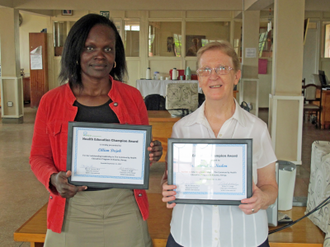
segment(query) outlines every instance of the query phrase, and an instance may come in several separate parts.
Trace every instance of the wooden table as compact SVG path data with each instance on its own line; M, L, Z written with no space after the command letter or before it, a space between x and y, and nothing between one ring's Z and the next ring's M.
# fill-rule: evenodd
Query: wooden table
M14 239L15 241L24 242L30 242L30 246L33 247L39 247L43 246L43 245L45 238L47 227L47 205L49 204L46 204L40 209L27 221L18 229L14 232Z
M180 121L180 117L172 117L170 113L169 112L165 110L166 111L148 111L149 123L152 127L152 131L153 139L161 141L163 148L163 154L159 162L164 162L167 150L167 139L170 138L172 132L172 128L175 122Z
M323 245L325 234L311 221L307 217L294 225L290 227L275 233L269 235L270 246L273 247L322 247ZM296 220L300 218L305 215L306 207L293 207L293 209L288 211L281 211L288 215L292 220ZM270 227L270 230L276 229L273 227ZM280 225L276 228L281 227Z
M322 247L324 240L324 233L307 218L290 227L279 232L269 235L270 245L272 247ZM148 221L148 226L154 247L165 247L170 228L170 222L172 210L166 208L166 204L161 201L161 194L153 193L148 193L149 204L150 208L150 215ZM46 220L47 204L46 204L14 233L14 240L22 242L30 242L32 247L43 246L46 230ZM293 207L293 209L289 211L284 212L294 220L295 220L303 216L306 209L305 207Z

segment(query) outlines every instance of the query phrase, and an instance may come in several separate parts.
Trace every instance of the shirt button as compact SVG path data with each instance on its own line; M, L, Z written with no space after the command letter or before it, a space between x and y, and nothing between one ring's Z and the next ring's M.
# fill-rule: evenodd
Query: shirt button
M142 197L142 194L140 193L137 195L140 197Z
M222 137L222 134L219 134L219 137Z
M114 104L115 107L119 105L118 104L116 101Z
M53 199L52 195L51 197L50 195L50 199Z

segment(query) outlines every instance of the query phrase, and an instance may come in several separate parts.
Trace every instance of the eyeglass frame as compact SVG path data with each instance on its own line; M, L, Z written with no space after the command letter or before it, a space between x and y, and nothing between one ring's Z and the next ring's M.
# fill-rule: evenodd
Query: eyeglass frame
M211 75L213 70L214 70L217 75L225 75L230 73L230 71L234 69L235 68L233 68L229 66L223 66L221 65L215 68L211 68L207 67L201 68L196 71L198 76L200 76L204 77L209 76ZM209 69L210 71L208 75L202 75L199 73L203 72L206 72L205 68L206 69ZM226 73L220 74L219 73L220 71ZM222 70L219 68L225 68L224 70L222 69Z

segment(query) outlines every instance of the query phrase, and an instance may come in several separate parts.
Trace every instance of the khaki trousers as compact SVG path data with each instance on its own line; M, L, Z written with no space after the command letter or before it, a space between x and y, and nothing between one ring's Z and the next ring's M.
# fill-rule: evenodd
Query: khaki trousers
M152 244L148 230L147 222L143 220L133 195L133 191L128 189L108 189L110 190L88 191L78 192L73 198L67 200L63 226L60 234L54 232L48 229L45 241L45 247L109 247L150 247Z

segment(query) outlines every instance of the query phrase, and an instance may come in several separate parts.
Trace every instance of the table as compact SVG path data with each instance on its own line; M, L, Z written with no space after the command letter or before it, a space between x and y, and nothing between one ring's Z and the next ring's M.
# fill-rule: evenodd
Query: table
M271 247L322 247L323 245L325 235L312 221L306 218L299 222L294 225L290 227L275 233L269 235L269 241ZM306 207L293 207L292 210L282 211L284 213L289 216L292 220L296 220L300 218L305 215ZM277 227L270 227L269 230L272 230L282 226L280 225Z
M30 242L30 246L33 247L42 247L44 242L47 228L47 205L49 204L46 204L41 208L27 221L18 229L14 232L14 239L15 241L24 242Z
M146 97L147 95L154 94L159 94L165 97L166 95L166 85L170 83L198 83L198 80L138 80L136 81L137 87L137 88L141 93L143 97ZM202 94L202 90L199 86L198 88L198 92Z
M163 154L159 162L164 162L167 150L167 139L170 138L172 132L172 128L175 122L180 121L180 117L172 117L170 113L168 111L164 110L165 111L148 111L149 125L152 125L152 135L154 140L157 140L161 142L163 147Z
M269 235L270 247L322 247L324 240L324 233L307 218L288 228L273 234ZM154 247L165 247L167 238L170 230L170 222L172 210L166 208L165 203L161 202L162 194L154 193L148 193L148 197L150 209L150 215L148 219L148 226ZM32 247L39 246L43 246L46 230L46 220L47 204L46 204L14 233L14 241L30 242ZM306 209L306 207L294 207L289 211L284 212L294 220L295 220L303 216Z

